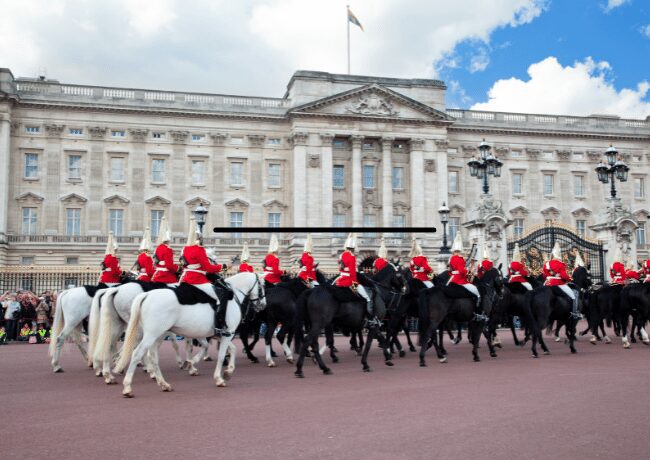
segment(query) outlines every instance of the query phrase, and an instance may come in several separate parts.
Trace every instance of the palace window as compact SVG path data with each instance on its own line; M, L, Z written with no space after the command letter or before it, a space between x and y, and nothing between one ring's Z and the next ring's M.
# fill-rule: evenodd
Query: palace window
M392 218L392 227L395 228L402 228L406 226L406 216L404 215L393 215ZM395 238L404 238L404 233L400 232L394 233Z
M123 234L124 224L123 220L124 216L124 211L120 209L110 209L109 212L109 231L112 231L115 236L122 236Z
M68 179L75 180L81 180L81 155L68 155Z
M124 182L125 178L124 173L124 158L120 157L114 157L110 159L110 180L113 182Z
M243 162L232 162L230 165L230 186L243 186Z
M26 133L35 134L40 132L40 127L36 126L27 126L26 125L25 130Z
M268 188L280 188L281 184L281 165L278 163L270 163L268 166Z
M25 153L25 164L24 177L28 179L37 179L39 171L38 160L38 154L32 153Z
M66 259L66 265L79 265L79 257L77 256L67 256ZM66 285L68 284L70 283L66 283Z
M270 212L272 213L268 213L268 227L271 228L275 228L280 227L281 217L281 213L275 212Z
M281 143L281 139L279 138L271 138L267 139L267 145L274 146L280 145Z
M153 239L157 238L159 233L160 229L161 222L164 215L164 210L151 210L150 217L150 227L151 235Z
M83 135L83 129L79 128L70 128L69 130L69 134L72 135Z
M235 145L242 145L243 143L243 137L231 137L230 140L230 144Z
M392 188L396 190L400 190L404 189L404 167L392 167Z
M153 132L152 134L152 138L155 139L164 139L165 137L164 133L160 132Z
M577 197L583 197L584 195L584 176L582 175L575 175L574 178L574 195Z
M29 207L23 207L22 210L22 235L36 235L37 231L37 208Z
M523 192L523 174L519 173L513 173L512 176L512 193L516 195L524 193Z
M451 217L449 218L448 227L448 240L453 241L460 228L460 217Z
M21 259L21 265L33 265L34 263L34 256L22 256Z
M576 220L576 227L577 233L580 237L584 238L586 234L586 221L584 220Z
M80 235L80 229L81 209L77 208L67 208L66 211L66 235L71 236L76 236Z
M636 177L635 179L634 177L634 197L637 198L644 198L645 194L644 185L644 178L640 177Z
M152 179L151 179L153 183L165 183L165 159L153 159L152 162Z
M205 178L205 161L201 160L192 160L191 165L192 185L204 185L205 183L204 176Z
M376 215L374 214L364 214L363 217L363 224L364 228L367 228L376 227ZM372 237L376 236L376 234L371 232L370 233L366 232L362 236L368 237Z
M449 171L448 174L448 192L451 193L457 193L459 192L458 175L458 171Z
M125 131L123 130L111 130L111 137L116 138L124 138L125 136Z
M333 188L337 189L341 189L345 187L345 171L343 165L333 165Z
M551 174L544 174L543 177L543 192L544 196L552 196L554 193L554 176Z
M346 225L346 215L344 214L338 213L334 213L333 216L333 222L332 220L333 227L345 227ZM335 235L338 237L344 236L344 233L336 233Z
M193 134L192 137L192 141L195 142L200 142L204 141L205 137L204 135L200 134Z
M244 213L242 212L230 212L230 227L235 228L239 228L243 227L243 222L244 216L243 218ZM241 233L232 233L231 236L233 238L239 238L243 237Z
M636 239L637 245L643 246L646 245L646 222L639 222L639 225L636 230Z
M522 236L524 231L524 219L522 218L517 218L515 219L514 220L513 231L514 237L518 238Z
M375 189L375 165L363 165L363 189Z

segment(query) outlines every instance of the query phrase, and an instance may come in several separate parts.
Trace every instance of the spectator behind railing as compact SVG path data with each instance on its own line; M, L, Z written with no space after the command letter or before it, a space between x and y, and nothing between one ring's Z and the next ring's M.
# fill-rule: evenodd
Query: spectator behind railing
M29 330L24 336L32 343L41 343L49 338L49 330L56 307L56 294L50 291L45 291L39 296L29 291L22 290L15 292L8 291L0 296L0 328L4 329L0 342L13 342L18 338L20 325L27 326ZM30 340L30 335L35 338Z

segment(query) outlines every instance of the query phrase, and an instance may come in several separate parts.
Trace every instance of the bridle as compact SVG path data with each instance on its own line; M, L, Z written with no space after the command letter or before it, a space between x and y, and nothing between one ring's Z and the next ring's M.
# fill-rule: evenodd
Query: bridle
M231 285L231 287L235 294L233 297L242 312L242 321L243 323L249 312L250 304L254 305L253 309L257 312L261 311L264 308L260 308L261 302L265 299L265 295L262 284L261 284L257 275L255 275L255 280L251 287L245 292ZM257 294L255 298L251 298L251 294L257 287ZM241 300L237 294L242 295ZM248 299L251 302L247 302Z

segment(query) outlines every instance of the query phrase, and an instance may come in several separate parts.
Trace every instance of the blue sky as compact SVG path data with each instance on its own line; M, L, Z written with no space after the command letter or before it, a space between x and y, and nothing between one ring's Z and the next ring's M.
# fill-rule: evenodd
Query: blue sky
M611 65L611 71L607 72L608 79L618 89L635 86L640 82L650 77L650 38L642 33L642 28L650 23L649 4L641 0L629 1L610 11L605 11L606 2L601 0L553 0L548 3L544 12L532 22L516 27L507 27L494 30L488 44L469 39L456 47L455 54L460 57L462 64L459 68L441 68L440 77L447 81L457 80L470 100L461 98L456 94L449 96L449 106L465 107L468 102L484 102L488 91L497 80L514 77L523 80L529 79L527 69L530 64L541 61L550 56L555 56L564 67L591 56L596 62L605 61ZM470 58L482 50L488 50L489 63L483 71L469 72ZM648 101L647 95L643 100Z
M400 78L441 78L448 84L447 107L481 110L586 115L595 113L642 119L650 114L649 92L650 8L647 0L199 0L155 0L153 8L151 0L0 0L0 67L9 67L16 76L34 77L40 75L68 83L281 97L293 72L299 69L346 73L346 7L347 3L364 26L364 32L352 25L352 73Z

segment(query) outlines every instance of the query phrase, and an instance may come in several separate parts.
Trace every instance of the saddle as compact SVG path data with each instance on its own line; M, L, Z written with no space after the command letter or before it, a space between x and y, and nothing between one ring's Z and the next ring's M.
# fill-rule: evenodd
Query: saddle
M518 282L514 282L512 283L508 283L508 287L511 293L514 294L520 294L522 295L529 291L522 285L523 284Z
M190 284L182 283L179 286L171 288L178 300L179 304L184 305L191 305L201 303L207 303L211 305L214 310L217 306L216 300L211 297L201 290Z
M133 280L132 283L135 283L139 285L144 292L148 292L153 290L166 288L168 287L165 283L153 282L144 281L138 280Z
M274 288L281 288L289 290L296 298L303 292L308 288L302 280L298 278L278 283Z
M462 286L454 283L451 283L443 288L443 292L448 298L455 299L462 299L464 298L475 299L475 296Z
M324 287L331 293L335 300L341 303L354 302L361 302L366 303L365 299L350 288L348 287L342 287L334 285L325 285Z
M93 297L94 297L97 291L101 289L106 289L109 287L104 283L99 283L96 285L85 285L83 286L86 291L88 296L92 298Z

